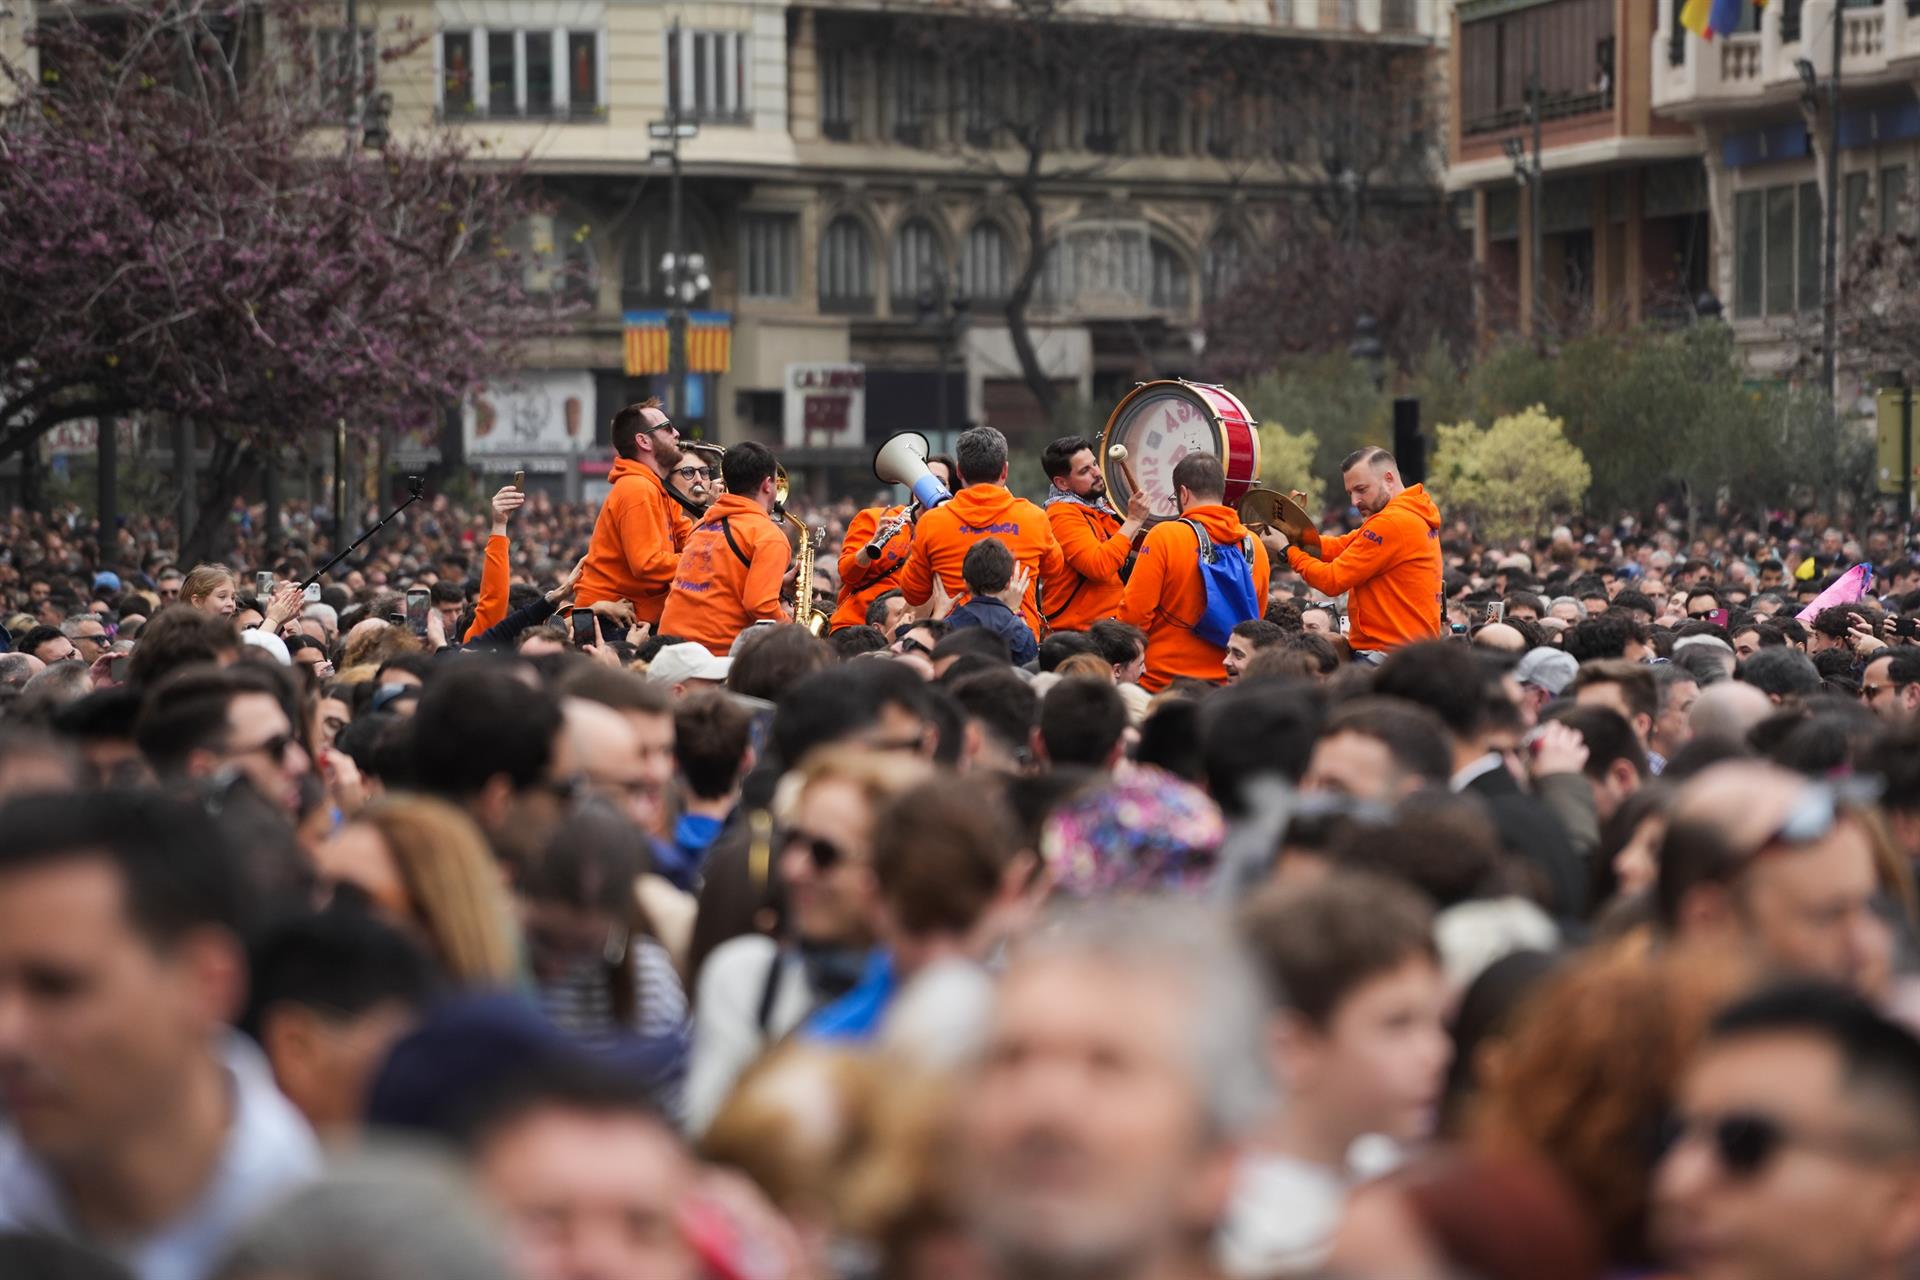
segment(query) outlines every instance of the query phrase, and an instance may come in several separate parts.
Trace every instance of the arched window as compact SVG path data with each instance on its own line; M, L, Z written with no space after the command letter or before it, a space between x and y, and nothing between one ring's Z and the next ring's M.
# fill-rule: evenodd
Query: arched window
M1233 231L1223 230L1213 235L1206 248L1204 265L1205 287L1205 299L1211 303L1229 295L1242 278L1246 267L1246 257L1243 241Z
M1184 312L1191 306L1191 283L1188 265L1179 252L1166 242L1156 238L1151 241L1151 284L1150 305L1154 310Z
M923 218L914 217L902 224L895 235L890 262L890 292L895 314L911 314L921 298L937 299L940 293L945 264L940 240L933 226Z
M975 224L968 233L962 249L959 274L961 292L977 302L994 303L1003 302L1011 291L1013 270L1011 243L1004 230L996 221L984 220Z
M873 310L874 298L871 243L866 229L856 217L844 214L831 221L823 236L820 247L818 289L820 309L824 312L847 314L866 314Z

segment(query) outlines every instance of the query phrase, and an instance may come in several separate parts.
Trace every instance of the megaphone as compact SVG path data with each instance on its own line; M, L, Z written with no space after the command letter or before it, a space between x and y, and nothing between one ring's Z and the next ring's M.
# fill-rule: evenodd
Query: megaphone
M908 487L923 510L929 510L953 496L925 464L931 448L924 434L909 431L895 434L882 444L874 456L873 469L877 478L886 484L901 484Z

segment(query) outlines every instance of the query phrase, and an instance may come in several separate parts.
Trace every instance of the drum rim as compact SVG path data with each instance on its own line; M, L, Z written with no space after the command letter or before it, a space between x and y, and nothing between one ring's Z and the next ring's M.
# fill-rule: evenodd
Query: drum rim
M1122 411L1133 399L1155 387L1176 387L1205 402L1205 397L1199 394L1202 389L1216 391L1230 398L1240 410L1244 418L1251 457L1251 479L1241 482L1229 476L1227 482L1230 489L1236 485L1243 485L1241 495L1260 484L1262 456L1258 422L1240 397L1223 384L1202 383L1182 378L1161 378L1135 384L1116 404L1102 430L1099 442L1099 459L1103 478L1109 494L1115 492L1114 478L1118 470L1107 452ZM1208 421L1215 438L1216 454L1225 470L1230 460L1231 452L1219 415L1208 404Z

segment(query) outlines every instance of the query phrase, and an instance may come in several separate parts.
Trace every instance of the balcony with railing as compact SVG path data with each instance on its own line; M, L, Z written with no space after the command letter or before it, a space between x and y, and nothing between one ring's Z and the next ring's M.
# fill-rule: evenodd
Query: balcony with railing
M1678 15L1686 0L1658 0L1658 28L1655 38L1652 104L1656 110L1682 118L1731 106L1791 103L1803 89L1796 62L1806 58L1822 78L1830 72L1832 21L1840 21L1842 81L1850 86L1871 87L1909 82L1920 70L1920 0L1778 0L1762 9L1749 9L1749 29L1726 33L1708 43L1679 25Z

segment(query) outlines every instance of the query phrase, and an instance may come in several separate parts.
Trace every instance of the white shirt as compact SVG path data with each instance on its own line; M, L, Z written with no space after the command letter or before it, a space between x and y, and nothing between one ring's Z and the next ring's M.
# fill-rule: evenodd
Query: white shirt
M1235 1280L1259 1280L1315 1271L1324 1261L1343 1212L1348 1183L1339 1170L1287 1156L1255 1151L1241 1159L1231 1202L1215 1241L1215 1256L1222 1270Z
M779 952L772 938L757 934L734 938L712 951L700 972L694 1007L691 1053L684 1102L687 1131L695 1136L703 1133L723 1104L741 1073L761 1054L798 1025L815 1003L803 964L797 956L784 956L767 1027L759 1026L760 1003L769 974Z
M1449 790L1455 793L1461 793L1478 778L1504 766L1504 758L1497 752L1490 752L1463 767L1449 779Z
M321 1151L305 1119L277 1089L264 1056L245 1036L233 1031L220 1046L233 1087L233 1117L219 1160L194 1203L170 1222L139 1238L115 1241L87 1240L69 1217L63 1195L52 1175L11 1129L0 1130L0 1228L58 1235L112 1255L142 1280L203 1280L218 1264L240 1230L263 1210L320 1172Z

